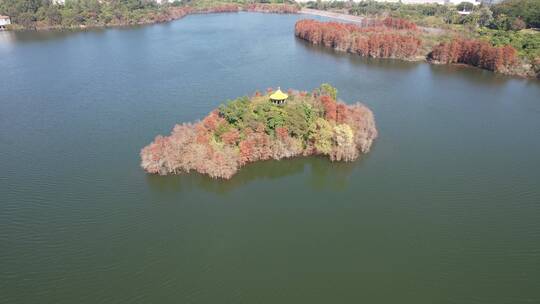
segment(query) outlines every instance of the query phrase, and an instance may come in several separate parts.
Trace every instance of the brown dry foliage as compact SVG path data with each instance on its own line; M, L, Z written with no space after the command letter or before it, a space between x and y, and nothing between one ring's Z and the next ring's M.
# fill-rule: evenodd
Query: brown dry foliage
M306 102L316 108L321 108L326 119L323 125L331 135L331 149L323 153L315 148L316 144L314 140L292 136L286 126L277 127L274 134L268 133L264 125L260 124L242 129L234 128L216 111L211 112L201 121L193 124L187 123L176 125L169 136L157 136L152 143L142 149L140 154L142 168L149 173L164 175L195 171L216 178L230 178L237 172L239 168L251 162L273 159L277 160L302 155L324 154L334 161L351 161L357 158L360 153L367 153L377 135L373 113L368 108L361 104L349 105L334 100L326 95L310 97L305 93L296 92L296 98L306 98ZM217 137L218 132L224 126L228 128Z
M429 56L430 59L441 63L461 63L475 66L492 71L504 73L509 73L514 66L518 63L517 52L513 47L509 45L501 47L496 47L485 41L479 40L456 38L449 42L445 42L435 46Z
M419 52L421 48L421 41L415 24L401 19L389 18L380 21L367 21L366 25L358 25L346 23L332 22L322 22L308 19L298 21L295 26L295 35L314 44L318 44L348 52L370 57L381 58L397 58L406 59L415 57Z

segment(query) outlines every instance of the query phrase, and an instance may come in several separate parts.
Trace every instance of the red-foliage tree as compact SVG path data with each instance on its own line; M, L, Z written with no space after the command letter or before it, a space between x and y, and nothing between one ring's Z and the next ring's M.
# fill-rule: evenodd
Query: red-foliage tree
M348 111L347 107L344 103L340 102L338 104L337 102L336 113L336 121L341 124L346 122L348 118Z
M218 5L202 8L193 9L193 13L223 13L244 11L255 12L267 13L290 14L298 13L299 7L295 5L281 4L273 4L253 3L242 6L237 4L229 3Z
M485 41L481 40L466 39L456 38L449 42L444 42L434 47L432 51L429 55L429 59L442 63L461 63L471 65L492 71L507 73L517 64L517 52L512 46L508 45L501 47L496 47Z
M288 129L285 127L277 127L276 130L276 134L278 138L282 140L286 139L289 135Z
M218 115L217 111L214 111L204 118L202 122L204 127L208 130L211 131L215 130L218 124L218 120L220 120L219 113Z
M220 5L203 8L200 8L193 10L193 13L205 14L210 13L222 13L235 12L239 12L241 8L239 5L235 4L224 4Z
M230 145L236 145L240 137L240 134L238 130L234 129L231 130L226 132L221 135L221 138L224 143Z
M383 24L387 27L395 29L418 30L416 24L410 21L404 19L388 17L383 20Z
M308 41L314 44L321 44L325 46L365 56L380 58L412 58L418 54L421 46L421 41L418 35L415 24L401 19L387 18L372 26L361 26L352 24L333 22L321 22L314 20L301 20L296 23L295 28L295 33L297 37Z
M182 18L187 15L191 13L192 13L192 9L189 7L172 7L167 10L165 10L161 13L157 14L153 18L155 22L166 22Z
M325 113L325 117L327 120L336 121L337 115L337 108L336 101L331 98L330 96L324 95L322 96L321 96L320 100L323 106Z
M299 9L299 7L295 5L281 4L272 4L256 3L246 4L245 9L246 11L255 12L270 13L287 14L291 14L298 13Z

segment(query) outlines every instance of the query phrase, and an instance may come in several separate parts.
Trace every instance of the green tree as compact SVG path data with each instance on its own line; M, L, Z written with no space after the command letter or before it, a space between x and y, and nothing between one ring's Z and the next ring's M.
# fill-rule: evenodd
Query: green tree
M480 17L479 13L473 12L468 15L466 15L463 19L463 24L469 25L470 26L474 28L478 26Z
M284 108L280 106L275 105L269 102L258 104L253 111L254 116L257 121L264 124L265 126L266 133L270 134L274 134L277 127L281 127L285 125L286 116L286 112Z
M322 118L318 118L310 125L310 140L312 140L317 151L324 154L329 154L332 149L332 142L333 132L332 127L329 122Z
M60 25L62 22L62 16L58 6L52 5L47 8L47 9L45 13L45 19L49 25Z
M290 104L285 107L286 114L285 119L285 124L290 132L293 136L302 138L307 139L308 134L310 125L312 124L315 117L313 109L310 104L302 103L296 103L294 104Z
M520 18L515 18L512 23L511 25L511 29L515 31L518 31L523 29L526 28L526 25L524 21Z
M338 92L336 88L331 85L327 83L323 83L320 87L321 94L325 95L325 94L331 97L335 100L337 100L337 96Z
M247 109L250 101L247 97L242 97L237 99L230 101L226 104L219 106L219 114L227 120L230 124L234 125L238 125L240 124Z
M445 14L443 18L444 22L448 24L454 24L458 23L460 19L460 15L459 14L456 10L452 9L453 10L448 10Z
M486 27L490 25L493 21L494 20L492 11L486 6L482 6L478 12L479 16L478 21L479 25L482 26Z
M475 5L469 2L460 2L456 7L458 11L472 11Z
M37 19L35 14L31 12L24 12L20 14L17 17L16 21L21 25L26 28L35 28L35 23Z
M540 0L505 0L493 6L492 9L495 15L498 16L503 14L512 18L522 18L528 27L540 27Z
M495 28L501 30L505 31L510 29L511 25L510 17L509 19L505 14L501 14L496 16L494 21L493 24Z

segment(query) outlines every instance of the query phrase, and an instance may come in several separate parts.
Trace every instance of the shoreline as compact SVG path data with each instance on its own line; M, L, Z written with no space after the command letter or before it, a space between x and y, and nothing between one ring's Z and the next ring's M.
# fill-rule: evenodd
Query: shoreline
M340 13L325 11L313 9L303 8L298 12L301 14L317 16L330 18L338 20L356 23L361 23L374 18L371 18L360 16L351 15ZM418 26L417 28L427 33L434 34L442 34L446 32L446 30L438 28L426 27Z
M237 13L241 12L271 14L292 14L316 16L324 17L343 21L362 26L367 20L371 20L372 18L351 15L340 13L304 8L298 9L298 6L288 5L255 5L251 6L231 5L207 8L175 7L168 8L166 15L154 15L152 20L147 20L134 23L118 23L104 24L82 25L71 26L67 27L59 25L53 26L37 26L33 29L23 28L18 25L3 31L10 32L55 31L61 32L93 30L132 27L142 26L172 22L183 18L190 15L216 14L227 13ZM407 58L387 57L390 59L394 59L412 62L422 62L430 64L443 65L445 64L429 58L429 53ZM519 78L532 79L539 79L539 77L528 72L506 73L491 71L491 72ZM438 35L445 33L447 30L436 28L416 27L421 31L427 34ZM352 54L350 51L336 47L330 47L335 51ZM455 65L459 65L480 68L466 63L449 63ZM295 35L298 38L303 39Z
M189 15L206 14L228 13L249 12L254 13L277 14L299 14L300 11L298 7L293 5L268 5L264 4L256 5L249 5L245 6L232 4L233 5L220 6L208 8L193 8L188 6L184 7L169 7L166 12L166 15L152 15L152 19L145 20L133 23L125 22L105 24L101 23L86 25L82 24L69 26L55 25L47 25L45 26L37 25L33 28L25 28L19 25L13 24L3 31L19 32L26 31L74 31L90 29L112 28L116 28L134 26L141 26L171 22L181 19Z
M465 59L458 59L454 62L445 62L433 54L436 47L442 48L443 52L448 43L440 43L431 48L426 49L425 40L426 28L416 27L408 29L401 27L389 29L394 32L385 36L378 31L374 34L369 35L365 34L372 26L372 20L358 16L351 16L337 13L308 9L302 9L301 13L334 18L343 18L347 20L354 20L355 23L346 23L330 21L319 21L315 19L303 19L296 22L295 29L295 36L299 39L304 40L313 45L318 45L336 51L364 57L387 59L394 59L412 62L424 62L430 64L442 65L447 64L469 66L489 71L493 73L529 79L539 79L540 77L534 74L530 66L516 57L501 58L502 62L501 66L494 67L460 61ZM365 37L360 42L365 42L356 46L355 34L351 33L351 28L356 28ZM452 43L482 43L474 40L459 40L459 38L453 38ZM415 54L407 51L412 43L419 47ZM380 49L385 38L391 40L387 43L393 45L383 47L384 52ZM397 46L393 35L402 35ZM396 46L401 52L388 53L388 50L396 50ZM379 47L372 51L372 41ZM497 47L490 46L491 50L497 51ZM416 41L409 38L416 37ZM300 23L303 28L299 30ZM370 40L369 44L365 40ZM514 51L514 56L518 52Z

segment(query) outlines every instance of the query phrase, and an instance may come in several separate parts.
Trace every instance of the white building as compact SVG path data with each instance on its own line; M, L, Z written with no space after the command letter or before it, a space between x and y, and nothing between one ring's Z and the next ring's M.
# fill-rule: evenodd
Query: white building
M6 28L6 26L11 24L11 21L9 16L4 16L0 15L0 30L2 30Z

